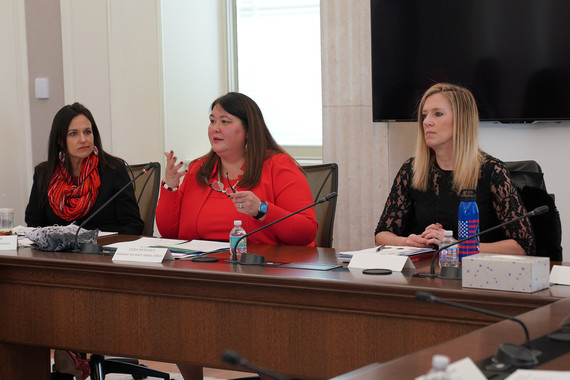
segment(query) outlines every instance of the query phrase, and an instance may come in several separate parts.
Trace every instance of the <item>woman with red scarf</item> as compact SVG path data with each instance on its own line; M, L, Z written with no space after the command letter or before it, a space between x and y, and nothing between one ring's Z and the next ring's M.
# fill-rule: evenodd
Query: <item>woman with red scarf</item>
M110 198L129 182L130 178L124 161L105 152L102 147L100 135L94 119L90 111L79 103L63 106L54 117L48 145L48 160L38 165L35 169L33 185L25 214L25 221L29 227L40 227L56 225L67 225L73 222L79 225ZM84 227L89 230L96 229L103 231L138 235L142 233L143 224L132 187L125 190L88 222Z
M80 224L129 182L130 178L124 161L105 152L102 147L100 135L94 119L90 111L79 103L63 106L54 117L48 145L48 160L38 165L35 169L33 185L25 214L25 221L29 227L40 227L56 225ZM103 231L138 235L142 233L143 226L133 188L129 187L119 195L88 222L84 227L89 230L96 229ZM90 370L88 362L72 351L56 350L54 357L58 371L52 375L52 379L66 378L64 374L72 374L78 379L84 380L89 376Z

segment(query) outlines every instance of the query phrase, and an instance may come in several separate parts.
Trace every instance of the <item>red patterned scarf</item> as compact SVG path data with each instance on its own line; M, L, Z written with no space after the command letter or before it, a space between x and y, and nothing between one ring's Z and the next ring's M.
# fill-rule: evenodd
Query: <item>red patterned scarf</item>
M92 153L87 159L83 160L81 165L80 174L77 181L77 185L73 183L73 179L62 162L58 165L52 177L48 191L48 199L51 207L58 216L67 221L75 220L84 216L91 210L97 197L100 184L100 178L98 168L99 157Z

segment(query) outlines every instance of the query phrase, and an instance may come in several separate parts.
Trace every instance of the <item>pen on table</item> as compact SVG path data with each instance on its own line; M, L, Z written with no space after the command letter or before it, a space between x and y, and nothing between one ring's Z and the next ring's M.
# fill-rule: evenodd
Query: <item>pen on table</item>
M210 254L222 252L230 249L228 248L219 248L221 249L216 249L211 251L203 252L190 253L184 252L179 252L182 253L187 253L187 255L183 257L177 258L175 259L178 260L191 259L197 257L204 256ZM171 250L171 252L177 252L172 250Z
M376 252L378 252L382 250L384 247L385 249L385 244L382 244L378 246L376 250Z

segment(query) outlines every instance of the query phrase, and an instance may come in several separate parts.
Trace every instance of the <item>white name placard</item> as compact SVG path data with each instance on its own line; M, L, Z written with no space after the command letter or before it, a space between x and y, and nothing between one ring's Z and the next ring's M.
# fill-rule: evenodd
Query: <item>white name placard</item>
M550 275L550 282L551 284L555 284L570 285L570 267L568 266L553 265Z
M4 235L0 236L0 250L16 250L17 248L17 240L18 236L16 235Z
M139 247L119 247L115 253L112 260L115 261L148 262L149 263L159 263L165 260L169 261L174 259L168 248L161 248Z
M389 269L396 272L400 272L405 268L415 268L415 266L407 256L389 255L380 255L376 253L361 253L353 256L347 268L369 269L378 268Z

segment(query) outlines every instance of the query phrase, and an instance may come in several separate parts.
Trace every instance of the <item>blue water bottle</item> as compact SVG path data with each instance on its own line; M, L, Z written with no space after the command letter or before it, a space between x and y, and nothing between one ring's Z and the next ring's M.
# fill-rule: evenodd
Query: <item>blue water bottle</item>
M459 206L458 217L458 240L461 240L479 233L479 212L476 200L476 190L472 189L463 189L460 194L461 201ZM461 264L463 257L479 253L479 237L475 237L459 244L459 258Z

